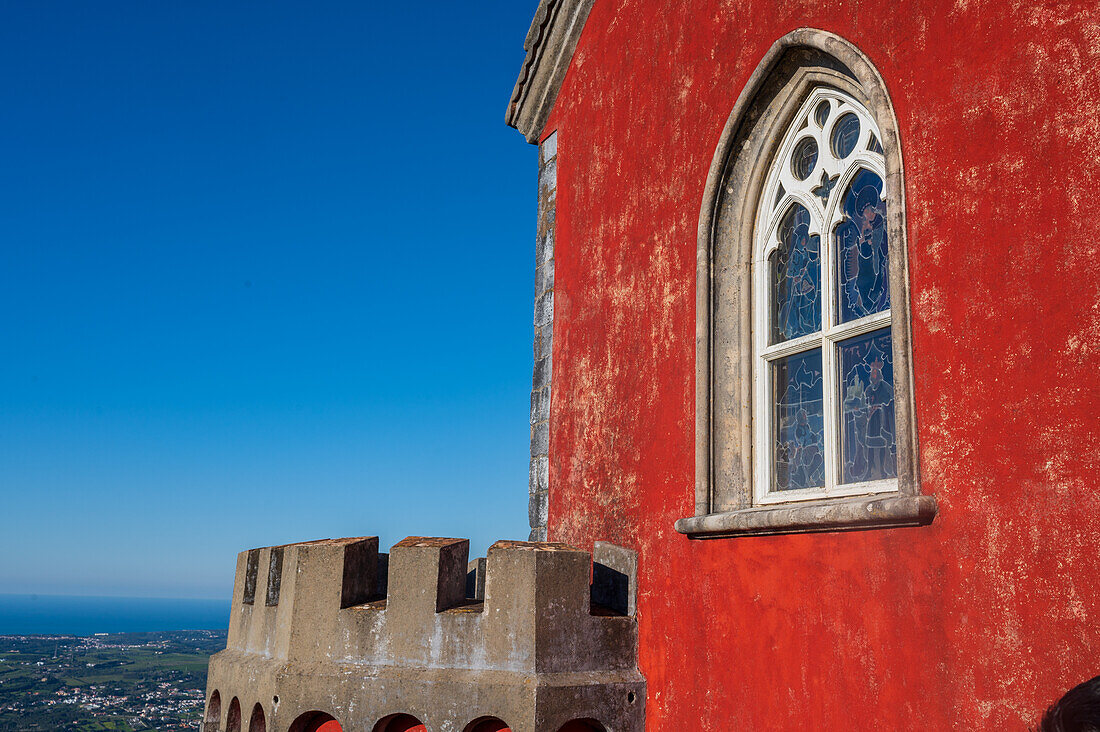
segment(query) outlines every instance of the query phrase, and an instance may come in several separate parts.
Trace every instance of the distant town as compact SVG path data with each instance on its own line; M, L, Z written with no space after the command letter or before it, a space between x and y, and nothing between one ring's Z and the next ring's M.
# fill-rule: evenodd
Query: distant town
M88 637L0 635L0 731L53 730L137 732L141 730L195 730L202 715L208 657L225 646L227 631L176 631L152 633L100 634Z

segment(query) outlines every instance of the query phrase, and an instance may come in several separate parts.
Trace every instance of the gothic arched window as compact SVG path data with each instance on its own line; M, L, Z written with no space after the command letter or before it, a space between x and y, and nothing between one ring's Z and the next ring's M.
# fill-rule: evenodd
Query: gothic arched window
M809 93L791 122L771 163L756 216L754 306L756 482L757 504L831 496L896 491L897 453L889 278L890 262L886 222L885 167L878 126L869 111L855 98L835 88L820 85Z
M910 354L904 183L897 125L883 81L865 56L847 41L823 31L802 28L782 38L770 50L738 98L716 150L707 183L699 227L696 372L696 515L677 521L677 529L698 538L927 524L936 516L936 499L920 492Z

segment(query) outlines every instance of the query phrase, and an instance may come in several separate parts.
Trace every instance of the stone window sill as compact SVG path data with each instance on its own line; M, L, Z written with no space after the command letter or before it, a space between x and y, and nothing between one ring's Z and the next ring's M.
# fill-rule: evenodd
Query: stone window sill
M676 531L698 539L869 529L925 525L932 522L937 512L936 498L925 495L894 495L885 497L880 495L763 506L729 512L684 518L676 521Z

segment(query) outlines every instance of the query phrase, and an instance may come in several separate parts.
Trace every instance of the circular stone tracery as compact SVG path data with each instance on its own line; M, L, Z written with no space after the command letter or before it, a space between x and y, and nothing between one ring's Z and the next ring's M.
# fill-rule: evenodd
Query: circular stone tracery
M831 137L831 146L833 153L837 158L842 160L846 158L854 151L859 138L861 127L858 117L850 112L845 114L839 119L834 127Z
M791 161L792 173L797 180L805 180L810 174L816 166L818 158L818 146L816 141L812 138L805 138L796 145L792 155Z

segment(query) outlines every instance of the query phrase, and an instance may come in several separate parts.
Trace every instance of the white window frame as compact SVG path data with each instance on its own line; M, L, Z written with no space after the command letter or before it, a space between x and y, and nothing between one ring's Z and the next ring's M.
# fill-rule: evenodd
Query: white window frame
M860 170L869 170L885 182L886 168L883 155L868 149L872 135L879 141L882 136L872 115L858 100L838 89L821 86L812 90L792 120L772 160L757 212L754 247L754 433L756 461L754 504L763 505L848 496L897 492L897 478L856 483L842 484L839 438L841 415L837 366L839 341L891 326L891 309L845 323L837 322L837 288L835 264L835 231L844 215L841 203L851 181ZM824 417L824 488L771 491L774 474L774 443L773 364L777 359L811 351L820 348L822 358ZM777 232L786 213L796 204L803 206L810 214L809 234L820 236L820 276L821 331L770 345L772 305L771 258L780 245ZM836 158L831 143L834 126L847 113L854 113L860 121L860 132L853 152L843 160ZM816 140L818 151L816 166L803 181L793 175L791 156L797 144L808 138ZM813 190L821 184L823 175L835 182L825 203ZM817 123L815 112L823 101L831 106L824 127ZM887 188L883 185L882 200L886 199Z

